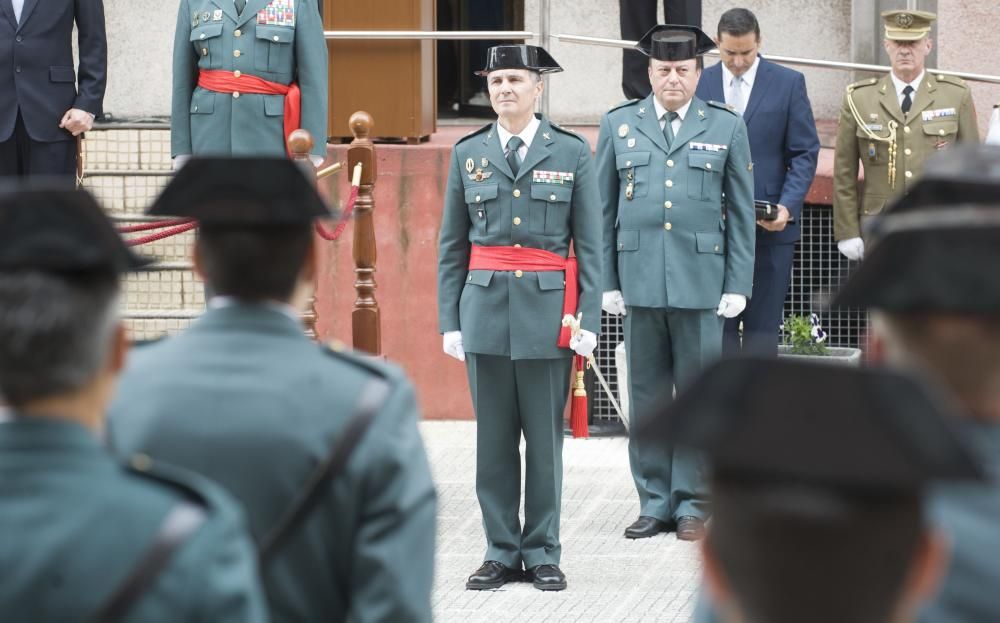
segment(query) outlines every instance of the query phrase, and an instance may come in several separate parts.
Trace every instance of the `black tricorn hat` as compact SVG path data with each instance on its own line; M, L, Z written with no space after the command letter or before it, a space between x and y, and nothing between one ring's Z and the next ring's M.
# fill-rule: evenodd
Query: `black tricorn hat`
M475 72L476 75L484 76L493 71L504 69L525 69L541 73L553 73L563 71L563 69L545 49L538 46L523 44L507 44L490 47L488 51L485 69Z
M663 24L652 27L638 42L635 47L644 54L657 60L668 61L677 61L693 59L717 47L714 41L698 27L686 25Z
M831 304L837 307L867 307L899 312L943 312L1000 313L1000 277L996 274L1000 261L1000 147L968 144L929 158L924 174L913 188L876 218L867 230L871 242L865 259L837 294Z
M318 193L314 180L310 180L301 166L285 157L194 157L181 168L147 211L148 215L196 218L203 225L234 226L279 226L308 224L319 218L329 218L334 216Z
M652 443L679 444L704 451L715 478L766 484L798 484L851 492L904 492L921 490L931 481L941 479L981 479L984 473L956 425L955 407L924 379L887 370L854 368L821 363L799 363L782 359L744 357L721 360L710 366L672 401L667 395L638 432Z
M138 256L130 250L91 194L84 190L66 189L36 180L0 188L0 270L14 270L31 269L61 273L106 272L117 274L141 269L153 260Z

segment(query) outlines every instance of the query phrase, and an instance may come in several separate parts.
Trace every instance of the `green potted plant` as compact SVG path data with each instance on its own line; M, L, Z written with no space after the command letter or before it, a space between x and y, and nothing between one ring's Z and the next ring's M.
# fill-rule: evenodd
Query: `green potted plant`
M826 345L827 334L820 324L817 314L810 314L809 317L792 314L786 320L782 326L783 344L779 345L779 357L802 357L811 361L856 366L860 364L861 356L861 350L857 348L831 347Z

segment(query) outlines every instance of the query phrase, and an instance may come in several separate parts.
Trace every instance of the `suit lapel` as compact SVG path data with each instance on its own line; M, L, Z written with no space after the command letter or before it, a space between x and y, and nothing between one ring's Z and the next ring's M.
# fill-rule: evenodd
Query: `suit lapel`
M16 30L17 26L17 23L14 17L13 11L12 4L10 0L0 0L0 10L4 15L10 23L12 28Z
M748 102L743 114L744 121L749 125L750 120L762 101L764 100L771 81L773 77L772 68L769 63L760 56L760 61L758 66L754 84L751 90Z
M531 171L534 167L551 154L549 147L554 141L550 124L545 118L541 118L540 124L527 151L525 158L520 167L515 181L519 180L527 171Z
M936 90L936 85L930 78L929 74L925 72L923 80L916 90L910 112L907 120L912 121L920 113L932 105L934 101L934 93Z
M669 152L663 132L659 124L656 114L656 110L653 101L653 95L650 95L642 101L636 111L636 124L637 128L658 146L664 153ZM611 130L617 131L616 127Z
M502 146L501 146L496 122L495 122L483 140L483 143L487 159L494 165L497 170L512 180L515 177L504 155Z
M241 27L246 23L255 17L258 12L269 4L271 0L247 0L247 2L243 12L236 20L236 26ZM229 1L231 5L234 3L230 0L220 0L224 2ZM298 11L298 7L296 7L295 11Z
M671 146L670 153L676 151L691 139L705 131L704 123L707 118L704 102L695 96L691 101L686 115Z
M241 21L237 14L234 1L232 0L212 0L213 3L222 10L224 14L225 14L235 22Z
M706 83L706 99L712 101L724 102L725 100L723 79L724 81L724 75L721 68L721 63L718 63L707 70L705 75Z
M897 120L899 123L904 124L905 120L899 102L895 87L889 75L883 78L879 87L881 105L885 110L887 114Z
M25 0L22 10L20 22L17 24L16 31L20 31L29 18L38 3L38 0ZM8 7L11 12L12 10L12 5L9 0L2 0ZM11 18L13 18L13 14L11 14Z

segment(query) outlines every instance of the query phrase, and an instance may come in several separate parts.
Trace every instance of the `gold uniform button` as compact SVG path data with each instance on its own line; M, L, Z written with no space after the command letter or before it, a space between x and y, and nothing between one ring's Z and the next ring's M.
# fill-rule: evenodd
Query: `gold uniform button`
M555 201L556 199L556 195L552 194L551 194L549 198L550 201Z
M277 36L273 36L273 41L277 42L278 40L279 42L279 37Z
M668 159L666 162L666 166L668 167L672 167L674 166L674 162L672 159Z
M472 276L470 273L467 278L468 279L466 280L471 282L472 278Z
M516 270L514 274L516 278L520 278L523 277L523 273L522 270L518 269L519 270Z
M672 230L672 225L670 222L666 222L664 226L664 229L668 231Z
M481 197L480 195L476 195L475 200L477 203L480 202L481 202Z
M905 126L904 129L904 133L908 134L912 131L911 130L909 126Z
M712 168L712 167L711 163L706 163L706 169L711 170Z
M136 470L142 472L146 472L152 467L153 461L150 456L140 453L132 456L130 460L131 467Z
M239 37L243 34L242 33L240 29L236 29L233 34L234 34L234 37Z
M233 98L236 99L240 97L240 93L238 91L234 91L233 94Z
M514 189L513 194L514 197L516 198L520 197L521 193L519 189Z
M668 180L665 182L665 186L668 188L672 188L673 186L673 182L672 180Z
M239 50L234 50L233 55L233 56L238 58L239 57L241 56L241 51Z
M241 71L239 70L235 70L233 73L233 74L235 78L239 78L241 75Z
M513 222L514 225L516 226L521 224L521 218L519 217L514 217Z
M196 112L198 111L198 106L196 105L193 107L193 111Z
M517 243L513 245L515 246L513 247L518 248L522 248L522 245L519 243Z
M905 171L905 177L907 178L911 178L913 174L912 173L911 171Z
M719 244L714 246L714 251L717 252L720 250Z
M945 135L945 131L944 129L940 129L939 131L939 135L943 136Z
M912 154L912 150L909 148L905 148L904 150L904 154L908 156Z
M202 40L206 38L206 36L203 32L200 36L200 40L201 38Z
M202 54L203 56L207 56L208 54L208 49L206 48L202 48Z
M632 166L632 162L630 161L626 161L626 167L630 167Z
M671 201L667 201L664 203L664 207L667 209L671 209L672 207L672 203Z

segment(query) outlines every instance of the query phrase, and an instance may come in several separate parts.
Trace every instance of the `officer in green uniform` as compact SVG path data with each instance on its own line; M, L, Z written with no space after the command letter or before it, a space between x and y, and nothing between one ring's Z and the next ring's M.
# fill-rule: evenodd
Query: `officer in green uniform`
M196 475L155 465L148 457L134 456L130 465L119 464L101 445L104 413L128 347L118 312L119 275L146 263L128 251L92 197L84 192L33 188L0 197L0 389L6 406L0 413L0 556L3 579L0 583L0 611L6 621L187 621L254 622L268 620L255 555L240 508L221 489Z
M943 483L935 488L932 507L934 518L948 538L952 556L941 588L918 620L928 623L955 623L1000 620L1000 602L986 587L1000 586L1000 534L995 525L1000 513L1000 282L995 271L1000 259L1000 150L994 146L964 145L949 153L931 156L921 180L873 222L871 251L834 300L834 305L871 309L871 358L878 363L899 368L917 368L950 390L960 408L957 420L988 472L987 481L966 485Z
M324 159L327 131L327 49L316 0L181 0L174 40L173 83L171 126L171 155L181 164L189 155L278 155L286 153L286 138L289 132L300 127L309 131L314 141L312 160L317 166ZM285 93L291 84L293 92Z
M494 589L521 575L522 566L538 590L563 590L567 581L559 567L561 551L559 535L562 481L563 412L568 397L572 350L583 356L592 353L600 327L600 208L589 145L585 140L532 112L543 87L539 73L562 70L543 48L525 45L504 45L490 48L485 70L490 96L499 120L460 140L453 149L440 234L438 289L439 322L445 352L466 364L477 424L477 490L487 542L484 564L468 580L467 589ZM523 432L526 447L525 512L523 529L519 519L520 483L519 441ZM560 330L563 314L582 314L582 331L572 338ZM572 243L577 261L566 261Z
M703 101L693 95L701 72L701 54L716 46L704 32L692 26L660 25L650 30L636 46L650 58L649 75L653 91L647 98L623 103L602 116L596 164L604 210L604 292L602 305L606 312L624 315L632 429L666 387L687 385L701 368L721 353L723 318L735 317L744 309L752 287L755 232L752 167L746 127L740 115L723 103ZM700 539L708 509L701 460L687 449L658 446L632 433L629 444L630 465L640 500L639 518L624 532L628 538L646 538L676 525L679 539Z
M308 301L317 275L313 220L331 215L297 164L285 158L219 159L195 158L183 168L150 209L150 214L199 218L201 227L194 251L195 266L215 291L207 312L181 335L140 348L127 367L110 412L109 440L123 456L137 451L197 471L220 483L245 506L252 533L265 552L261 570L273 621L429 622L435 534L436 496L418 426L418 412L412 387L400 370L379 360L318 345L305 337L298 312ZM340 471L322 480L316 467L338 455L347 458ZM304 518L296 525L283 519L296 514Z
M864 257L863 224L868 217L878 214L890 200L901 195L916 182L929 155L963 141L978 142L979 137L971 90L960 78L925 70L925 60L933 45L929 33L936 14L920 11L889 11L881 13L885 27L884 47L891 61L892 71L886 77L862 80L847 87L840 115L836 144L834 180L834 235L841 253L850 260L860 260ZM863 194L858 191L859 160L864 169Z

